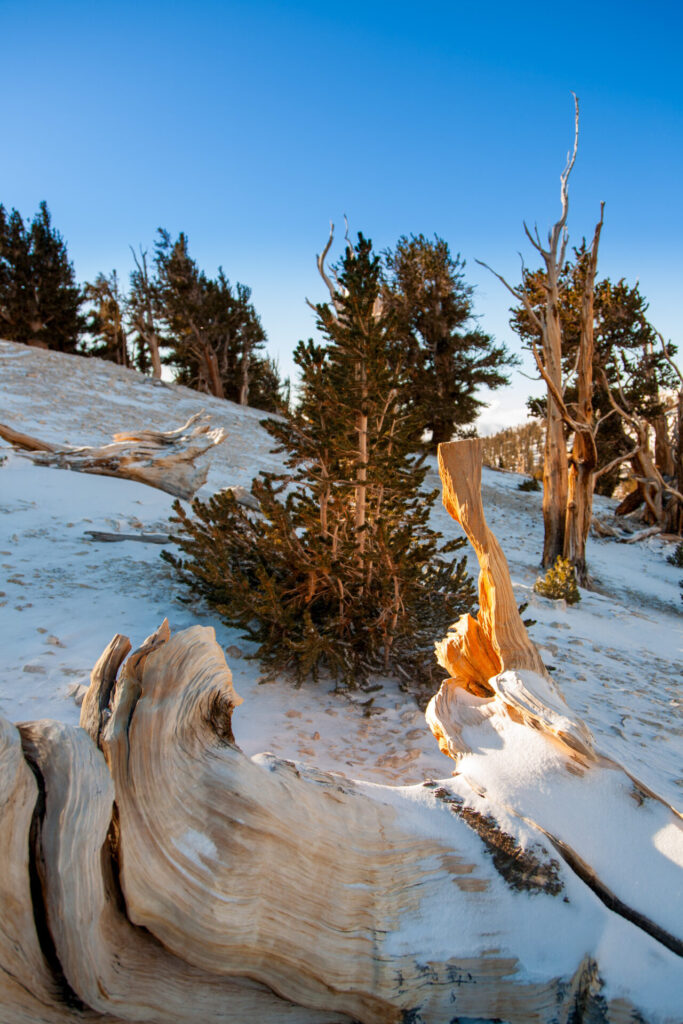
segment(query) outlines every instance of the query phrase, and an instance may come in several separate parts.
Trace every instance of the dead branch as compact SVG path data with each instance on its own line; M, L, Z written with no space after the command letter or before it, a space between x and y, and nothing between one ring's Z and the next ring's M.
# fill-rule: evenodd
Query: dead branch
M648 538L662 533L662 526L653 526L627 538L620 539L620 543L629 544L637 543Z
M135 534L113 533L89 530L84 533L90 540L98 542L116 542L131 541L135 542L159 544L176 543L175 539L171 536L167 534L162 534L140 533Z
M207 457L214 447L225 440L226 434L223 428L210 429L208 415L197 413L179 428L165 432L145 430L115 434L112 443L98 447L86 447L59 446L18 432L0 423L0 436L14 445L17 453L33 459L36 464L131 480L157 488L188 501L206 481L209 467Z

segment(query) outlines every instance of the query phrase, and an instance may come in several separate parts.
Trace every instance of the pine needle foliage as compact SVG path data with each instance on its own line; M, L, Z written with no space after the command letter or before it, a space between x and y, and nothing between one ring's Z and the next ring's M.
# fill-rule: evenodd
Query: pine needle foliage
M390 313L381 311L381 264L361 234L335 269L336 289L333 302L314 307L325 343L299 342L294 358L302 373L298 405L282 420L264 422L283 456L283 473L262 473L251 486L261 514L239 506L231 492L221 492L205 502L194 501L191 517L176 503L173 524L184 558L164 554L194 591L210 601L227 624L238 627L259 646L256 655L265 665L292 671L299 683L327 672L341 688L362 685L372 671L395 675L412 691L433 684L436 669L432 643L455 618L474 604L475 592L463 560L451 557L464 543L459 539L439 547L440 535L429 527L429 514L437 493L422 490L426 468L411 452L415 414L402 396L409 367Z
M538 492L542 489L538 479L534 477L530 477L517 484L517 490L525 492Z
M544 577L537 579L533 589L539 595L553 599L563 599L569 604L577 604L581 599L574 568L568 559L558 556L554 565L547 572Z

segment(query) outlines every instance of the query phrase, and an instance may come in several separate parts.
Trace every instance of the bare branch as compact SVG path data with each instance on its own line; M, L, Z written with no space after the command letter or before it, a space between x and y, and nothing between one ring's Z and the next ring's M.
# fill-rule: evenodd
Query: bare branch
M643 430L643 426L638 417L635 416L625 408L628 404L622 389L618 368L616 370L618 377L618 386L619 392L623 405L619 405L614 396L612 388L609 382L604 368L600 367L599 372L610 403L614 411L633 427L640 437Z
M660 331L655 331L661 343L664 356L676 374L683 385L683 374L677 365L669 354L664 338Z
M577 355L574 366L570 372L567 376L564 382L562 389L562 394L564 398L564 396L571 380L574 377L578 370L579 364L581 357L581 350L580 345L577 350Z
M557 264L560 269L564 266L564 259L566 255L567 247L569 240L569 232L565 226L562 230L562 243L560 246L560 257Z
M596 434L601 425L611 416L616 415L616 410L613 408L606 413L602 414L598 411L596 414L596 418L595 427L594 433Z
M560 218L549 233L549 243L550 251L553 255L557 255L560 237L564 235L560 254L563 259L567 243L567 237L565 231L569 207L568 181L575 162L578 148L579 128L579 105L577 95L573 93L575 109L575 127L574 144L572 152L568 154L567 163L561 177L561 199L562 213Z
M568 155L567 164L561 178L561 198L563 213L562 223L563 227L566 222L568 210L568 181L575 162L578 148L579 128L579 102L576 94L572 92L574 98L575 112L575 129L574 144L572 153Z
M534 248L542 255L546 258L546 253L540 240L537 226L535 226L535 238L532 234L527 225L526 222L523 222L523 227L526 235Z
M522 303L531 320L531 322L543 336L544 325L542 320L536 310L531 304L525 292L521 289L517 289L508 284L504 277L481 259L475 259L475 262L489 270L507 289L510 293L517 301Z
M543 363L535 341L532 338L531 342L532 350L540 373L547 386L548 390L554 401L562 418L569 428L575 432L588 436L593 442L594 438L593 430L590 425L576 420L571 414L564 400L563 395L552 380Z
M640 482L647 484L657 483L661 489L666 491L674 496L682 502L683 502L683 494L666 482L661 472L657 466L653 464L652 468L655 474L654 478L636 478Z
M349 237L349 223L346 214L344 214L345 231L345 235L344 237L347 244L347 250L350 254L355 256L355 249Z
M664 481L658 471L659 476L661 481L662 488L675 497L680 501L683 502L683 494Z
M330 234L326 245L321 255L317 256L316 261L319 272L328 288L333 304L335 297L335 289L331 280L325 270L325 261L333 242L334 236L334 224L330 221Z
M617 466L633 458L643 450L643 444L639 442L634 448L633 450L621 456L615 458L595 472L594 477L596 480L609 472Z

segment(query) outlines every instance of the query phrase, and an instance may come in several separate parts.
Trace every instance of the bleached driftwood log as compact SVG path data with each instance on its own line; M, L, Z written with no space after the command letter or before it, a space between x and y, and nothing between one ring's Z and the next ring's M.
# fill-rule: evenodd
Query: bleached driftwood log
M478 493L477 445L441 449L447 507L459 517L475 547L482 566L479 619L465 618L440 646L440 657L452 673L428 711L443 750L458 759L455 777L398 789L355 782L266 755L248 759L233 741L232 714L241 702L211 629L195 627L171 637L166 623L132 655L127 638L116 636L95 667L81 713L81 730L45 722L0 727L0 899L0 1002L3 1021L191 1021L405 1024L475 1021L545 1022L672 1022L679 1020L681 929L675 901L678 816L619 767L596 753L587 728L572 714L549 678L518 617L504 559L484 520ZM620 834L618 857L608 846Z
M113 434L112 443L98 447L66 447L23 434L4 424L0 424L0 437L12 444L19 453L31 458L37 464L133 480L154 487L188 501L207 480L209 466L207 456L216 445L222 443L226 435L223 428L211 429L209 425L210 417L200 412L192 416L179 428L166 432L150 430Z

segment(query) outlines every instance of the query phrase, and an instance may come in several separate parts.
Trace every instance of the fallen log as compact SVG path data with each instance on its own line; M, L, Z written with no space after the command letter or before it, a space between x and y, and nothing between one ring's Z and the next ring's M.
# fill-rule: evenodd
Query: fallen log
M171 637L167 622L133 654L126 638L116 636L94 668L77 729L45 722L0 727L0 854L7 868L0 874L0 999L6 1024L37 1020L297 1022L387 1024L506 1021L512 1024L679 1021L682 964L680 907L675 896L682 861L680 816L599 751L550 679L519 618L505 559L485 521L479 495L479 442L463 442L440 451L446 505L467 531L481 564L479 615L464 617L438 646L439 658L452 675L428 708L428 719L444 752L457 761L454 777L398 789L348 780L266 754L248 759L234 742L231 717L241 702L212 629L197 626Z
M602 538L619 539L623 537L621 533L601 520L594 515L591 520L591 531L593 535Z
M36 464L132 480L160 489L175 496L189 500L206 481L209 467L206 457L215 446L223 442L226 436L223 428L211 429L209 423L210 417L201 412L191 416L181 427L166 432L150 430L114 434L112 443L98 447L84 447L60 446L18 432L6 425L0 423L0 437L14 446L18 453L32 459Z
M110 543L129 541L145 543L152 543L162 545L175 542L173 536L166 534L139 533L135 534L114 533L90 530L84 533L91 541Z
M622 543L633 544L662 533L664 529L660 526L653 526L627 537L623 538Z

